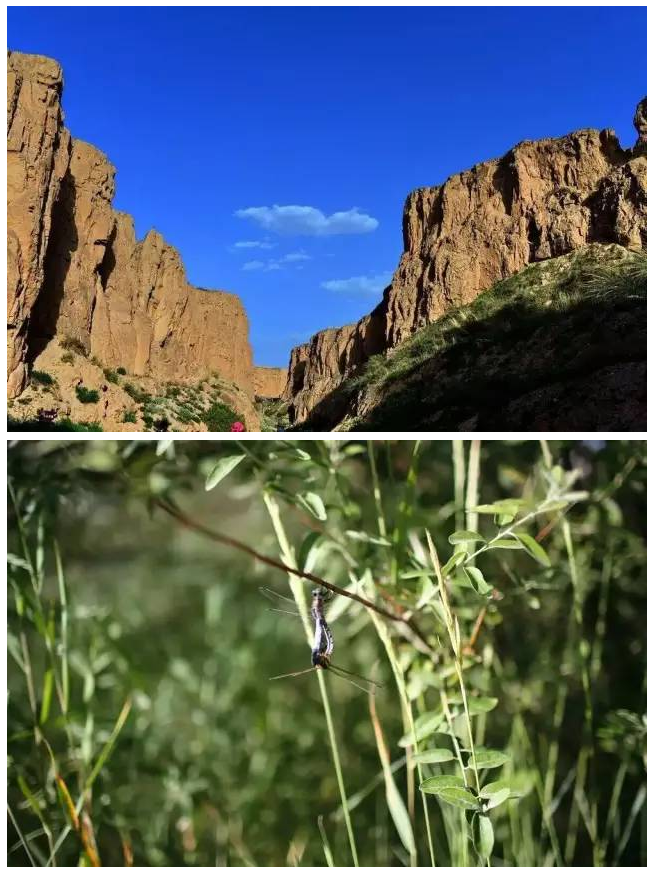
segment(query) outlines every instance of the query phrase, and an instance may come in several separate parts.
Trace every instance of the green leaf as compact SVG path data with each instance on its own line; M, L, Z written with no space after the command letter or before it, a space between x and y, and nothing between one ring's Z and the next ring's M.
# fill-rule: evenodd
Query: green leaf
M43 683L42 697L40 719L40 724L42 725L47 722L52 698L53 680L54 675L51 667L45 673Z
M498 698L486 697L472 697L468 699L468 707L470 715L475 715L489 712L497 706L498 702Z
M415 725L416 741L420 743L424 739L436 732L438 728L445 719L445 714L441 711L436 713L432 712L425 713L416 719ZM414 744L414 733L410 731L401 738L397 744L401 747L408 747Z
M347 530L345 534L347 537L356 541L360 541L367 542L371 544L380 545L386 547L391 547L392 543L388 540L381 537L373 536L362 531Z
M525 501L520 499L508 499L495 502L491 504L483 504L468 510L477 513L499 515L511 515L513 519L521 508L525 507Z
M437 794L443 789L452 787L463 788L462 776L442 775L427 778L421 783L420 788L423 792Z
M478 532L465 530L456 531L449 536L448 539L449 543L454 545L459 543L474 542L486 542L485 538L481 536Z
M489 818L485 815L476 815L472 823L474 845L479 855L485 860L490 857L494 846L494 835L493 826Z
M541 545L530 535L526 533L514 533L514 534L524 547L526 551L534 557L537 562L546 567L550 567L551 563L550 558Z
M221 458L210 472L207 477L204 490L208 491L214 488L224 478L245 458L245 454L240 454Z
M468 555L466 551L456 551L442 568L442 576L444 577L448 575L451 571L462 563L466 559Z
M455 759L453 753L447 749L430 749L416 754L412 757L415 763L428 763L433 764L447 762Z
M478 769L498 768L510 760L509 756L502 752L481 747L475 749L475 758ZM473 754L471 754L468 763L468 768L473 770Z
M508 788L504 788L495 792L488 798L488 802L485 804L486 810L490 810L504 803L510 796L510 791Z
M511 538L502 538L489 543L489 548L492 549L506 549L521 550L523 547L521 543L515 539Z
M312 492L306 492L308 493L298 495L297 500L298 504L304 508L320 521L324 521L327 519L327 515L324 503L320 496Z
M476 592L482 596L486 596L493 591L493 587L487 583L482 572L476 567L470 566L472 567L463 567L462 571L468 578L471 586Z
M322 534L317 531L310 531L305 537L300 548L297 559L298 568L301 570L305 569L309 555L313 547Z
M479 810L479 802L473 793L466 788L454 787L445 787L435 790L428 789L427 792L436 794L439 798L457 807L469 810ZM420 789L424 791L424 785L432 779L428 779L427 781L420 784Z

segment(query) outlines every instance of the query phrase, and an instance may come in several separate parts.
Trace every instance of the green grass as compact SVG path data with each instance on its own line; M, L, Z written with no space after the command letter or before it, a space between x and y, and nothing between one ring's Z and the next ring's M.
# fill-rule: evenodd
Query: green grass
M454 349L460 344L465 345L479 337L480 326L490 321L502 328L503 334L526 335L538 326L542 315L552 311L563 312L572 311L578 306L629 299L644 300L646 292L646 255L637 253L600 251L594 248L576 254L532 265L506 280L499 282L469 305L462 306L419 331L393 351L388 357L380 355L372 358L354 384L359 389L392 383L443 351ZM489 335L487 341L494 342L494 335Z
M94 389L89 389L82 385L77 385L75 390L78 401L84 404L98 403L99 399L99 392Z
M371 358L359 373L347 380L313 409L308 420L296 429L432 430L475 429L504 429L507 414L502 411L511 402L534 394L523 407L525 418L514 424L516 430L532 430L539 413L537 391L552 391L551 418L559 407L565 421L575 421L589 387L582 384L578 398L574 386L567 396L566 382L593 377L598 369L645 360L645 334L646 256L614 246L592 246L575 253L530 266L480 295L472 304L459 307L425 327L389 353ZM598 413L606 423L600 428L594 421L595 408L602 408L592 400L587 402L588 426L571 429L623 429L611 420L612 408Z

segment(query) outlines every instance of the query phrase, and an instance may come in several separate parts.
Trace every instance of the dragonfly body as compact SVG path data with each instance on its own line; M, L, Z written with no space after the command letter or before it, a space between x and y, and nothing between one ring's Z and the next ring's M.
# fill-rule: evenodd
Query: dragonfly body
M334 637L325 616L325 604L330 595L320 587L312 591L310 614L314 624L314 636L311 654L311 667L300 671L278 676L274 676L272 680L302 675L317 669L329 670L360 689L370 693L378 684L356 673L350 672L335 664L331 660L334 649ZM261 593L277 604L282 600L289 606L293 606L293 611L288 607L284 609L271 609L275 611L302 617L295 605L294 601L266 588L260 588ZM364 687L346 676L352 676L366 683L368 687Z

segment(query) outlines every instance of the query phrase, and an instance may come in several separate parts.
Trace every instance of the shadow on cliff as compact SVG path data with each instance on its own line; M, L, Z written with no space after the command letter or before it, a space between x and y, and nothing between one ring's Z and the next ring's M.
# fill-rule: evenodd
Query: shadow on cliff
M27 360L30 366L55 335L63 298L65 282L70 266L73 252L77 249L79 242L75 221L76 194L74 181L69 168L62 180L57 198L53 206L51 220L51 229L44 261L44 281L31 314L27 337Z
M306 421L294 430L329 431L351 417L353 429L367 431L402 431L492 430L528 432L538 430L645 430L646 303L644 290L616 299L583 299L563 309L548 309L523 301L504 307L489 317L455 326L440 337L439 347L429 353L430 333L427 327L425 339L414 344L413 352L421 357L420 361L405 360L401 372L376 380L369 365L318 403Z

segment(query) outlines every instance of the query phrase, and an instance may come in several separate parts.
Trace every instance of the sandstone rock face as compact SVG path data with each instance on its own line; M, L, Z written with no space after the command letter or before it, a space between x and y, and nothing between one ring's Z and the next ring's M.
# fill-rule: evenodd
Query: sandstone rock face
M112 209L115 170L104 154L92 146L71 138L63 123L61 108L62 75L60 67L50 59L16 53L8 53L8 393L13 398L24 389L28 368L54 340L67 340L108 368L124 367L130 374L163 382L198 380L213 373L238 386L249 398L254 396L252 353L248 337L248 322L241 300L232 294L195 288L189 284L179 254L154 230L138 243L131 218Z
M376 311L355 325L316 334L309 343L292 351L285 397L289 401L292 421L301 422L312 408L370 356L392 348L426 324L440 317L452 307L468 303L496 282L511 275L533 262L559 256L593 242L616 243L636 249L646 247L646 100L641 101L634 120L639 136L635 149L622 149L613 131L582 130L561 138L521 143L499 159L486 162L448 179L442 186L415 190L406 200L403 222L404 251L392 281ZM369 342L359 341L363 331L370 331Z
M287 375L287 369L271 367L258 367L254 368L254 392L256 396L268 399L276 399L280 398L286 385Z
M70 136L63 126L61 107L62 73L58 64L51 59L9 52L7 76L7 196L8 251L7 278L8 345L8 392L10 397L16 396L24 387L27 375L26 361L27 337L31 314L44 280L44 261L50 235L53 207L69 163Z

